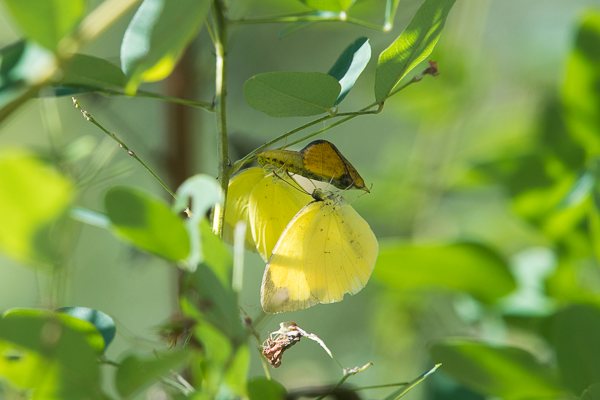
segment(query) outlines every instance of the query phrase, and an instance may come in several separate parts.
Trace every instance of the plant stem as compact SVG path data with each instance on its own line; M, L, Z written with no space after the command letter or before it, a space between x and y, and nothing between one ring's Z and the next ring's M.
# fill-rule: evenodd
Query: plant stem
M214 39L216 59L215 86L215 108L217 119L217 128L218 134L217 145L218 159L219 157L218 174L223 192L226 199L230 173L230 168L228 146L226 99L227 95L226 75L227 63L227 22L225 18L224 11L225 7L221 0L215 0L213 10L215 14L215 35ZM215 209L213 223L213 230L217 235L221 236L223 228L225 209L225 204L221 205L217 205Z
M375 30L383 31L385 27L352 17L349 17L345 12L341 12L310 12L289 14L262 18L244 18L228 21L232 24L242 25L257 24L282 23L315 22L345 22Z
M99 128L108 136L118 143L121 148L126 151L128 155L132 157L141 165L146 169L171 197L176 198L175 194L168 186L134 151L129 148L123 140L118 137L115 133L108 130L93 117L90 113L83 109L76 98L72 96L73 103L75 108L79 109L85 119L93 124Z

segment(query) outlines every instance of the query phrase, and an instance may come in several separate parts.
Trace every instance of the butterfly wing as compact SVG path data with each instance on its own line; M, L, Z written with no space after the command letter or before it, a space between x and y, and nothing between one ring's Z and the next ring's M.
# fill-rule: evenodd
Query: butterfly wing
M350 187L355 187L359 189L366 189L364 181L352 165L331 142L323 140L319 140L309 143L301 152L303 156L304 167L312 176L311 178L329 182L335 186L342 189L346 189Z
M254 248L254 244L248 218L248 206L250 194L257 183L264 178L266 173L262 168L254 167L243 170L234 176L230 181L228 188L228 194L224 220L223 235L224 240L229 243L233 243L233 230L238 221L245 221L247 226L245 243L247 248Z
M304 206L311 201L311 197L297 189L297 184L286 175L280 177L273 174L269 174L254 185L249 198L248 207L248 216L251 233L258 252L266 262L269 258L277 241L287 225L297 212Z
M329 200L312 202L301 210L289 224L281 236L274 249L264 274L261 290L261 305L266 312L274 313L308 308L318 303L331 303L341 301L345 293L355 294L365 286L372 272L378 252L378 243L367 222L350 206Z

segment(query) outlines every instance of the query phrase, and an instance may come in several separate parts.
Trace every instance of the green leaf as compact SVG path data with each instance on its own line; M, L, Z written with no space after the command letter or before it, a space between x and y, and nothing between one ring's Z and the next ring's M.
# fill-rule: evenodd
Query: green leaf
M143 357L132 355L127 357L121 362L116 374L116 386L119 393L123 398L130 398L155 383L162 377L170 374L172 370L178 369L185 365L190 359L192 352L188 350L166 352Z
M305 5L316 10L335 11L346 11L354 4L355 0L301 0Z
M211 2L207 0L180 0L176 1L160 0L144 0L131 21L124 35L121 47L121 65L129 79L126 92L133 95L142 81L155 81L163 79L169 75L186 48L199 31L206 17Z
M328 113L335 104L341 89L340 85L336 79L327 74L312 72L271 72L255 75L244 83L244 95L248 104L252 107L269 115L275 117L306 116Z
M600 399L600 383L596 383L588 387L583 393L581 397L581 400L595 400Z
M362 36L345 49L336 62L327 73L338 80L341 86L341 91L335 103L338 104L343 100L354 85L356 81L366 67L371 57L371 48L369 43L369 39Z
M191 215L186 221L186 226L189 236L191 250L187 261L188 269L193 272L196 268L198 264L204 260L203 241L199 229L200 223L204 220L207 213L213 206L223 202L223 193L217 181L211 176L198 174L189 178L177 189L177 197L172 209L177 212L183 212L191 203Z
M200 234L204 258L202 262L212 270L223 285L226 286L231 284L231 274L233 262L232 255L230 249L221 238L218 237L212 230L208 222L205 219L200 222Z
M565 79L562 88L562 95L567 125L571 134L579 141L589 154L598 154L600 150L600 139L597 134L600 129L600 95L598 88L600 81L600 11L592 10L583 15L576 37L575 46L568 59L566 69Z
M80 89L78 92L94 90L100 91L105 90L123 90L126 83L126 77L119 67L101 58L80 54L76 54L69 62L66 67L62 79L53 85L57 85Z
M560 311L552 318L551 331L552 342L554 346L558 363L564 383L577 394L581 393L588 386L596 382L600 382L600 370L597 365L600 358L600 308L589 305L574 305Z
M0 208L0 251L19 261L36 264L50 263L55 255L55 246L56 231L52 236L49 231L52 224L64 213L72 198L74 190L72 183L55 170L32 155L18 150L5 151L0 154Z
M3 315L4 318L24 317L45 318L51 318L59 320L64 324L84 335L89 345L100 354L104 351L104 341L102 335L98 330L91 322L80 319L73 316L45 309L27 308L14 308L6 311Z
M510 399L559 398L564 391L549 372L548 367L538 362L530 353L518 348L506 346L498 346L466 340L448 340L434 345L431 350L432 359L443 364L442 369L451 376L466 386L486 395Z
M109 316L101 311L85 307L61 307L57 311L78 319L84 321L88 322L94 326L102 337L103 339L104 345L102 350L105 351L114 338L116 333L116 327L113 319Z
M179 261L184 260L188 255L190 250L188 236L181 218L168 207L164 202L138 190L122 187L110 189L105 198L105 206L107 215L111 222L111 230L120 238L142 249L170 260Z
M395 241L382 242L380 252L374 272L374 277L383 284L397 291L442 289L467 292L481 301L491 303L508 294L515 289L515 281L509 271L506 261L491 249L480 244L468 242L448 244L412 244Z
M225 374L225 379L224 381L229 391L240 396L247 397L247 380L250 361L250 352L247 345L244 345L237 348L237 350L230 365Z
M85 0L80 0L2 0L12 17L19 27L27 37L47 48L55 50L58 44L62 38L71 33L83 15L85 8Z
M420 8L408 26L394 42L379 55L378 64L376 71L375 92L376 102L383 102L401 80L415 67L429 56L439 39L448 14L456 0L426 0Z
M49 79L49 71L53 71L55 63L55 58L52 53L34 43L28 43L24 41L19 41L1 49L0 52L0 121L2 121L15 110L17 109L20 103L16 101L22 96L33 97L37 94L37 90L34 86L44 82ZM33 86L35 90L31 90Z
M24 390L34 391L33 399L63 399L67 400L86 399L106 399L100 388L100 374L96 351L90 346L86 333L77 329L67 320L68 316L39 310L24 310L8 313L0 319L0 375L14 386ZM82 324L91 325L87 322L78 321Z
M211 268L204 264L200 264L196 271L185 281L185 298L189 307L187 307L187 315L199 321L204 321L209 323L228 338L232 343L238 343L245 333L241 322L237 300L237 296L231 287L231 284L223 284Z
M248 391L249 400L285 400L287 392L283 385L276 381L268 379L264 377L257 377L248 382Z

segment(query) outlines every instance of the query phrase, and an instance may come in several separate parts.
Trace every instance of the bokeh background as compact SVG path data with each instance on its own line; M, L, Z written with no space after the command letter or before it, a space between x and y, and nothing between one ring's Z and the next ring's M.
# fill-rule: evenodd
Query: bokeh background
M437 287L393 285L376 274L364 291L338 304L319 306L300 312L270 317L260 326L262 335L277 328L279 321L292 320L324 340L344 368L374 362L374 366L350 380L358 385L408 381L434 365L428 350L434 340L458 334L521 346L544 358L544 345L536 337L509 328L505 316L506 308L536 314L547 312L560 300L548 294L542 282L557 271L557 256L547 235L527 217L531 208L543 208L544 200L533 206L516 201L516 194L540 184L534 163L517 170L518 161L547 151L547 146L568 147L543 135L560 123L552 120L561 91L567 57L572 49L576 28L584 11L599 4L597 0L459 0L451 13L440 42L431 58L439 62L440 76L417 83L388 101L380 115L361 117L327 132L324 137L337 145L372 187L370 195L348 193L349 201L370 224L382 243L417 243L438 244L469 240L483 243L503 256L520 285L517 291L489 305L467 292ZM68 283L61 296L64 305L81 305L101 310L116 318L118 335L107 356L117 360L127 348L151 349L158 344L157 328L174 310L176 270L165 262L129 248L106 231L82 225L76 241L69 244ZM316 24L295 32L284 32L284 24L238 26L230 32L229 123L234 158L307 120L299 118L271 118L245 105L241 86L251 75L268 71L327 71L342 50L359 36L368 36L376 56L402 31L418 7L419 1L401 0L393 32L384 33L350 25L332 23ZM25 147L49 156L58 152L68 154L81 181L77 205L101 212L103 195L110 186L131 185L162 195L157 183L75 110L69 98L47 98L31 101L0 126L0 148ZM81 102L101 122L115 131L160 173L166 167L164 150L168 136L164 104L157 100L89 95L80 95ZM46 306L53 276L0 256L0 309ZM283 366L272 374L289 388L333 383L341 376L340 366L311 341L303 341L285 354ZM216 175L216 135L213 114L194 110L193 171ZM194 72L188 83L198 89L200 99L212 99L213 54L204 31L195 43ZM251 316L259 313L259 288L264 265L256 254L247 253L242 306ZM120 41L128 21L124 19L84 51L118 63ZM341 108L349 112L373 101L374 59ZM234 14L266 15L287 10L280 3L260 0L232 5ZM408 398L443 399L438 387L453 384L442 372ZM0 47L15 41L20 34L0 7ZM370 11L372 1L361 1L354 7L377 20L383 14ZM419 268L411 257L395 260L399 268ZM262 374L257 352L253 352L252 375ZM457 399L483 398L465 390ZM146 88L160 92L167 85L159 82ZM381 392L369 392L369 397L382 398Z

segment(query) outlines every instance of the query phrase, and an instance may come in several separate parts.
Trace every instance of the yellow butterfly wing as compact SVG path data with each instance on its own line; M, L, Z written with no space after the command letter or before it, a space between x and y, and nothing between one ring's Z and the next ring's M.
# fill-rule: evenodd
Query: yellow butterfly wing
M341 301L346 293L355 294L365 286L373 270L378 252L378 242L367 222L349 205L330 199L310 203L297 214L282 234L274 249L264 274L261 289L261 304L265 312L274 313L304 309L319 303L331 303Z
M261 168L257 167L253 167L244 170L232 177L229 183L227 201L225 212L223 232L223 237L226 242L233 243L233 230L236 224L240 221L246 222L247 229L245 242L247 247L253 249L254 245L248 217L248 206L250 195L256 184L261 180L265 178L266 172Z
M269 174L255 184L250 195L248 205L248 216L251 233L258 252L266 262L269 258L273 249L284 229L300 209L312 200L310 196L298 189L298 185L286 175L280 176Z

